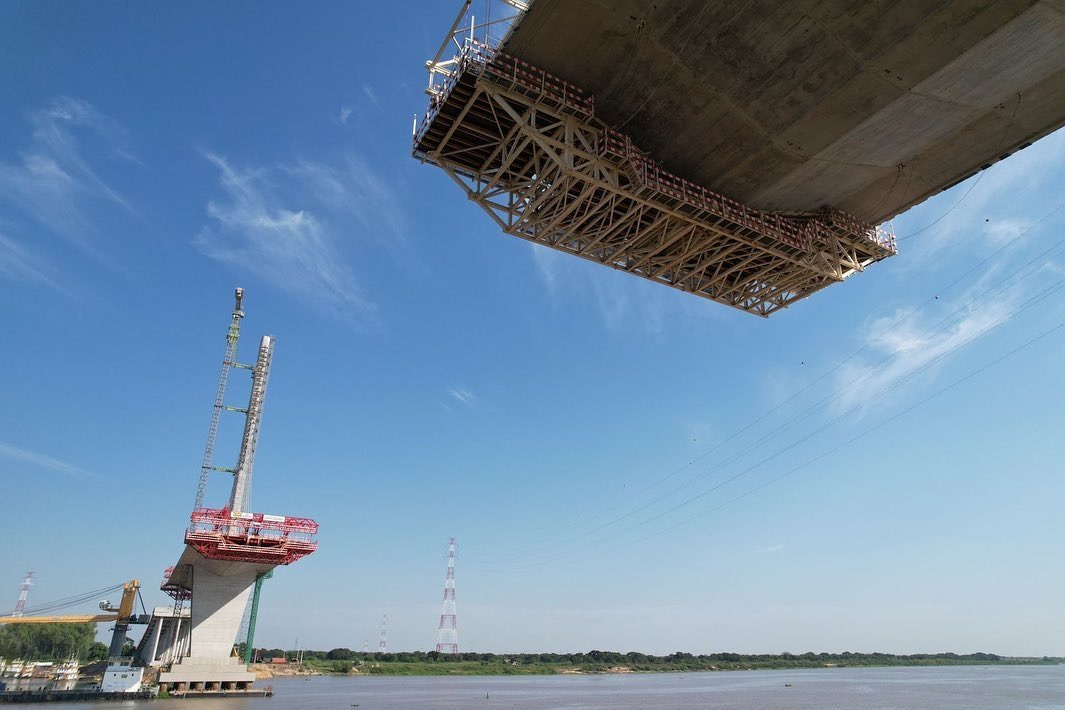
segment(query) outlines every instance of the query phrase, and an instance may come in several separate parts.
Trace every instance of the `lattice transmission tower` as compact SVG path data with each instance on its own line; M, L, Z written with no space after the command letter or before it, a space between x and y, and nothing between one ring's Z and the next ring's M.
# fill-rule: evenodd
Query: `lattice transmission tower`
M16 604L11 616L23 616L28 595L28 593L32 585L32 577L35 572L29 571L26 575L20 589L20 593Z
M455 576L456 542L455 538L450 538L447 548L447 570L444 590L443 601L438 630L436 649L438 653L458 655L457 630L457 616L455 590Z
M384 614L382 622L378 650L379 653L387 653L387 614Z

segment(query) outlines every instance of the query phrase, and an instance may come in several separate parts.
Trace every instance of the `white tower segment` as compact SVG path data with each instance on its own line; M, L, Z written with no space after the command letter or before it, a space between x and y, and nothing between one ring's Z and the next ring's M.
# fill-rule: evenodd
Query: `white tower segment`
M239 457L229 502L229 509L235 513L246 512L250 506L250 499L254 458L261 425L262 412L275 342L273 336L262 336L257 361L252 374L252 385L246 415L246 419Z

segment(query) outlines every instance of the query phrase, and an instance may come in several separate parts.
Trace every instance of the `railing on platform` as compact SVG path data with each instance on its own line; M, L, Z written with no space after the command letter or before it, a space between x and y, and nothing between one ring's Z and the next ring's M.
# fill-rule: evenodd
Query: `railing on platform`
M159 589L174 599L180 601L191 599L191 590L187 583L180 583L172 581L176 566L169 566L164 572L163 578Z
M277 564L287 564L316 550L319 524L311 518L269 515L260 513L235 513L227 509L204 509L193 510L186 534L186 542L209 559L216 559Z
M637 181L637 187L647 187L662 195L682 202L701 211L720 216L736 224L771 236L782 242L807 251L810 247L810 237L797 224L781 218L779 214L761 212L720 194L675 175L662 168L634 145L628 136L608 128L601 131L600 138L600 153L630 162L632 169L629 174Z
M454 59L450 69L439 84L431 83L428 90L430 97L429 109L414 132L413 141L415 146L419 143L466 70L473 71L478 75L488 73L495 81L506 83L525 92L531 92L551 101L564 111L588 119L594 115L594 96L588 94L578 87L524 61L493 48L473 39L467 39L461 51Z

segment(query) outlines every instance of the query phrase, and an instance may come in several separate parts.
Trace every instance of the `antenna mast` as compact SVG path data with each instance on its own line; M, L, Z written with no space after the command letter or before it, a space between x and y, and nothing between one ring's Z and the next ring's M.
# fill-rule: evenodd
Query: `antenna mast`
M457 614L455 592L455 573L456 542L455 538L450 538L447 550L447 569L442 608L438 630L436 649L437 653L454 655L458 655L457 632Z
M27 599L28 593L32 585L32 577L35 572L29 571L26 575L20 589L20 593L14 610L11 615L16 617L23 616Z

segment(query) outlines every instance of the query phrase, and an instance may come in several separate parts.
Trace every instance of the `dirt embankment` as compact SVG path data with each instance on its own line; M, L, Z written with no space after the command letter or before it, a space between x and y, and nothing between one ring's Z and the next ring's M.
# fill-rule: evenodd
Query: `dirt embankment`
M617 674L634 673L633 669L625 666L613 666L603 670L589 670L577 668L559 668L557 672L561 674Z
M258 679L265 679L274 677L295 676L317 676L323 674L307 666L295 663L275 664L254 663L249 665L249 670L255 673Z

